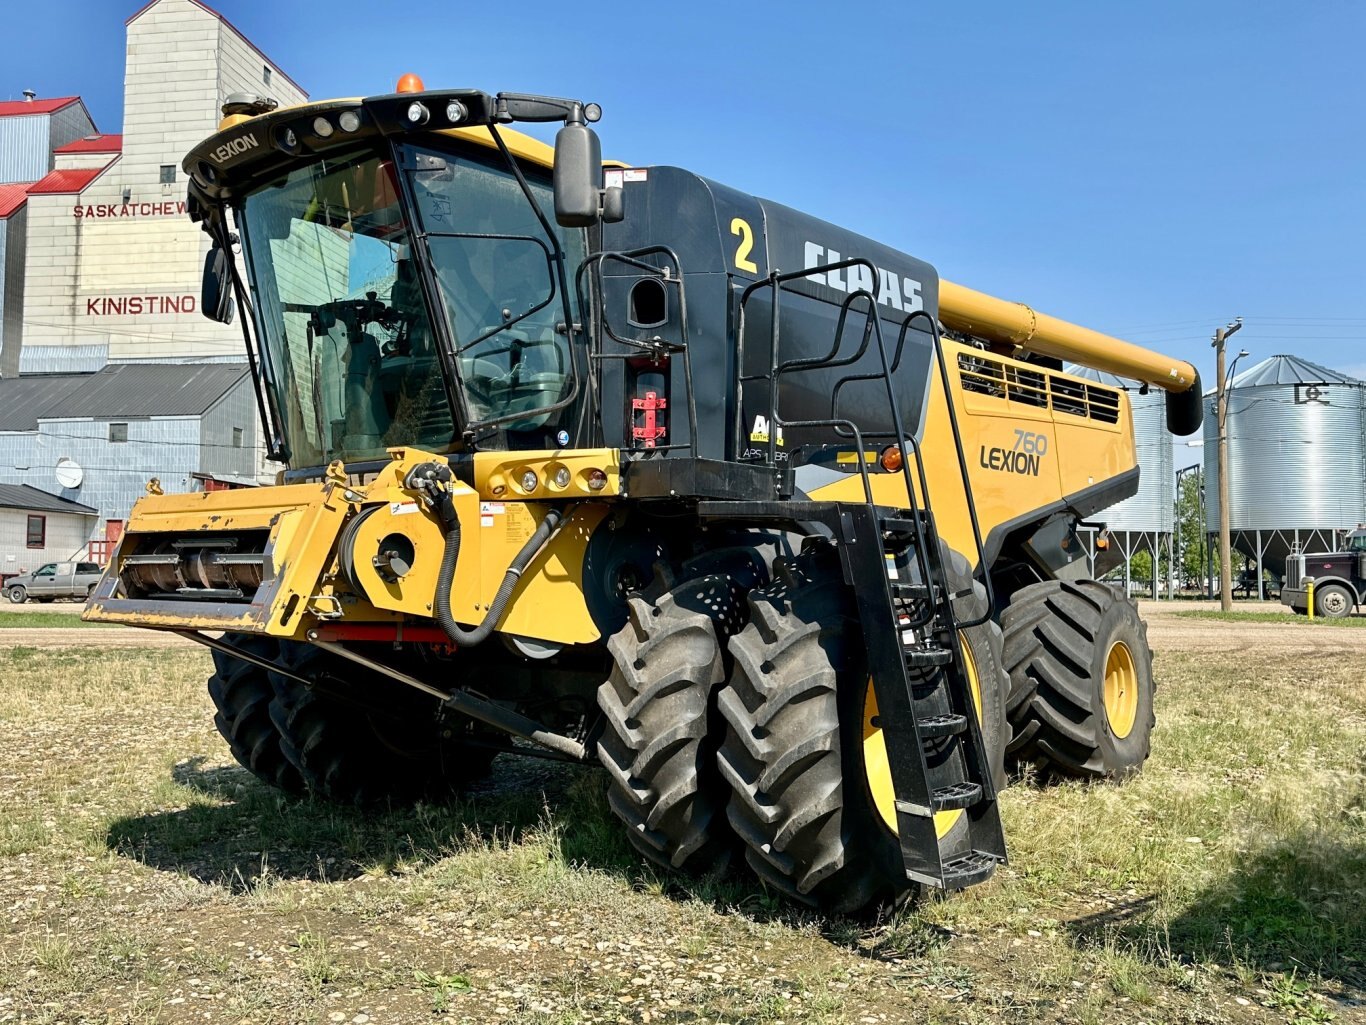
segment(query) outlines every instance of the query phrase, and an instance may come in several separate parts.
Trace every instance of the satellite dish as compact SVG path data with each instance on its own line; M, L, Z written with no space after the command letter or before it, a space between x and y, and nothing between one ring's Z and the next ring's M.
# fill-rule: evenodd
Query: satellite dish
M84 472L81 466L73 460L67 457L63 457L58 460L55 469L56 480L63 489L74 489L79 487L83 480Z

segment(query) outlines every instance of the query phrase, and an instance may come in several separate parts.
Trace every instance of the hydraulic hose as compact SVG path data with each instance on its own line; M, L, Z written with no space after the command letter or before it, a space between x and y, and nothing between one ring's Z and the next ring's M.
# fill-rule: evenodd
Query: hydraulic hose
M487 639L501 617L523 571L547 542L562 521L562 515L556 510L550 510L511 562L500 586L482 621L477 627L468 630L460 626L453 617L450 605L451 589L460 554L461 530L458 516L446 485L450 478L449 468L424 464L411 473L406 483L411 487L419 487L431 495L444 530L444 550L438 577L435 610L436 620L448 637L460 647L472 647Z

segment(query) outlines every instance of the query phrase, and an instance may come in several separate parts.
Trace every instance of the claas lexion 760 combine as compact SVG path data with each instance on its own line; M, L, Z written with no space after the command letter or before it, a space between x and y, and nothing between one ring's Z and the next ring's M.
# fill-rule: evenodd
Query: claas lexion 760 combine
M1062 372L1065 359L1167 390L1169 426L1184 435L1200 424L1200 386L1190 365L941 280L932 266L828 223L676 168L603 164L591 104L547 97L424 88L410 79L396 94L278 109L267 99L232 97L219 131L187 156L191 212L214 241L205 269L204 308L219 321L240 317L272 457L286 465L275 487L142 498L85 618L182 632L213 647L216 724L240 763L284 791L363 804L442 795L488 773L499 751L603 764L612 808L643 855L679 870L711 869L734 851L771 887L830 912L866 911L926 886L959 888L987 878L1006 853L996 802L1008 761L1071 777L1122 778L1147 758L1154 712L1150 654L1134 604L1091 578L1077 527L1137 489L1138 473L1127 393ZM503 126L517 122L561 122L553 149Z

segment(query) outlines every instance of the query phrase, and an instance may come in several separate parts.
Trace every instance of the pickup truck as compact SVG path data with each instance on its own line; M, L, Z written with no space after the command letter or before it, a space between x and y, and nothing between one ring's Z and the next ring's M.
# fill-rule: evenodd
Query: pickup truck
M98 564L90 562L60 562L46 564L31 572L17 575L5 581L5 592L12 603L19 604L31 598L38 601L49 601L61 598L74 598L84 600L103 575Z

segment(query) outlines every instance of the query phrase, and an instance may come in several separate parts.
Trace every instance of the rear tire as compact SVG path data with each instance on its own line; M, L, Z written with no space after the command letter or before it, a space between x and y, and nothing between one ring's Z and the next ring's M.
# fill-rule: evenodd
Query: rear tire
M1346 587L1336 584L1329 584L1320 588L1316 586L1314 594L1315 614L1321 618L1337 619L1350 617L1356 603L1355 597Z
M724 813L729 792L715 761L722 726L716 706L716 694L727 673L723 642L744 624L747 592L764 579L764 570L750 551L704 556L705 566L686 565L682 573L693 577L676 586L662 569L646 593L629 598L629 622L608 641L614 664L609 679L598 689L598 703L604 717L604 730L598 742L598 755L609 776L609 803L615 815L625 824L631 844L653 862L670 869L704 871L727 864L735 842ZM714 572L695 577L700 567Z
M447 798L463 786L487 775L498 750L462 743L460 737L444 737L435 700L407 694L404 686L304 643L282 642L279 665L295 675L315 679L326 676L326 684L342 694L313 689L282 673L271 673L274 694L269 715L280 735L282 750L311 795L341 804L374 805Z
M750 597L750 624L729 642L735 665L718 702L728 727L718 760L732 788L728 818L746 845L746 861L761 879L792 899L832 914L864 914L908 898L916 887L906 878L899 841L877 810L864 763L864 702L868 679L860 623L835 558L807 557L782 567L781 579ZM1003 756L1005 675L1001 668L999 630L990 622L963 632L977 666L984 714L981 732L998 779ZM985 608L985 592L970 583L973 601L960 603ZM973 610L955 607L959 616L969 619Z
M1149 755L1151 732L1154 725L1152 659L1145 625L1133 600L1119 597L1113 589L1094 580L1041 582L1018 590L1002 616L1005 661L1013 687L1007 708L1015 736L1007 749L1019 763L1033 763L1045 774L1084 779L1118 779L1137 772Z
M238 763L264 782L287 793L298 794L304 791L303 779L282 750L281 737L270 717L270 706L274 693L269 672L255 664L214 649L212 655L216 672L207 681L209 694L216 708L214 723ZM274 639L252 636L228 637L227 643L238 649L271 661L278 657L278 644Z

